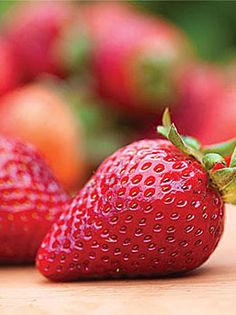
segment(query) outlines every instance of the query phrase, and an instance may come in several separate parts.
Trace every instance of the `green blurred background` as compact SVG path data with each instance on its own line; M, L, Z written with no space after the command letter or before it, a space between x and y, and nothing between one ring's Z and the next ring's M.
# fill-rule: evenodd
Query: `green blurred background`
M236 1L136 1L138 5L152 12L157 12L169 19L186 31L189 35L198 51L200 56L212 60L223 60L226 58L230 58L236 51L236 34L235 30L236 24L236 20L235 16L236 10Z

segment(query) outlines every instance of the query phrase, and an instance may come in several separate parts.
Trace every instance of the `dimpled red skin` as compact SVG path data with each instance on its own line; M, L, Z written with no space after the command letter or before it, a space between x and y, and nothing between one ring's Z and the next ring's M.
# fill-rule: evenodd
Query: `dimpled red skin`
M43 238L49 229L52 223L56 221L61 213L65 208L69 200L68 195L58 183L43 160L33 147L12 139L0 137L0 263L15 263L32 262L34 259L39 246Z
M116 152L103 163L91 179L72 202L69 208L52 227L43 242L37 256L37 265L42 274L51 279L63 281L90 278L126 277L164 275L192 270L206 261L217 245L223 231L224 219L224 205L220 195L214 188L210 187L207 174L197 161L182 153L166 140L143 140L134 143Z

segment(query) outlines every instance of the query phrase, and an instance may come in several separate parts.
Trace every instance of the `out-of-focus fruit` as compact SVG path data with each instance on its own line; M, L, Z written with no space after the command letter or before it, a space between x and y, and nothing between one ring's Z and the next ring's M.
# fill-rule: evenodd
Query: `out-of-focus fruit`
M229 86L233 84L235 84L236 80L236 58L234 57L232 57L227 63L223 64L223 65L222 69L225 76L225 80L227 85Z
M92 3L94 4L85 5L80 8L78 19L77 28L81 32L77 32L78 46L80 43L80 36L86 37L90 46L90 63L96 92L103 98L121 110L132 115L141 114L148 112L159 112L166 104L172 102L176 95L176 81L178 76L178 72L193 56L189 43L184 34L178 29L166 21L159 17L155 18L150 16L139 13L129 5L115 3Z
M21 3L13 7L12 9L6 17L5 26L5 35L10 43L18 64L21 66L25 79L31 79L42 73L49 73L55 75L63 76L65 75L63 67L57 58L58 56L55 50L56 41L59 39L65 27L71 22L74 13L74 9L71 3L63 1L58 2L46 1L34 1L23 4Z
M144 140L133 143L121 149L105 160L94 175L71 203L70 207L62 214L46 236L37 255L37 266L41 273L50 279L63 281L87 278L97 278L146 276L161 275L186 272L198 267L206 261L215 249L223 232L224 220L224 201L236 204L235 191L235 172L230 179L229 173L233 171L235 163L235 154L233 154L230 166L226 167L223 156L216 153L205 154L197 140L181 138L166 111L163 120L163 125L158 128L159 132L170 140ZM219 163L224 164L222 169L214 169ZM232 153L235 146L236 138L231 144Z
M59 216L66 207L69 201L69 197L54 177L51 171L36 150L31 146L9 138L0 137L0 234L0 263L13 263L32 262L34 258L40 243L51 225Z
M103 105L101 101L90 97L89 95L83 95L80 93L75 100L73 110L81 122L83 130L83 134L86 141L84 142L86 159L86 164L88 168L88 178L93 173L104 159L121 147L130 142L131 134L134 131L123 126L115 113L111 110Z
M208 111L209 118L206 122L206 125L204 129L204 133L202 136L202 140L204 143L211 144L216 142L220 142L225 141L228 139L236 137L236 84L234 83L223 90L220 95L216 98L214 103Z
M212 65L202 64L195 64L188 68L182 75L179 81L179 100L173 108L173 117L175 122L181 133L196 137L204 143L206 143L209 134L214 134L218 130L219 126L211 124L211 121L214 122L216 113L216 103L218 99L222 94L225 88L225 84L222 72L216 67ZM215 136L214 142L222 141ZM229 137L223 137L226 141Z
M16 87L19 83L20 81L20 72L17 64L15 60L12 52L10 46L6 40L2 38L0 38L0 96L10 91Z
M11 93L0 100L0 133L7 136L16 137L35 145L46 159L48 163L52 168L57 178L69 189L81 182L84 171L83 154L84 156L81 132L78 120L75 119L68 105L60 95L46 87L35 84L29 84Z

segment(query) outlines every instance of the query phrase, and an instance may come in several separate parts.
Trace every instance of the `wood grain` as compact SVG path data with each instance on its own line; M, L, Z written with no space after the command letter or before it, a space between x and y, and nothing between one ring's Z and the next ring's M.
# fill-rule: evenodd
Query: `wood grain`
M0 315L10 314L39 315L57 314L62 315L66 314L87 315L120 315L159 314L167 315L171 314L192 315L214 314L215 315L236 314L236 207L228 207L225 233L223 239L211 259L201 268L189 275L181 278L142 280L108 281L64 283L52 283L43 278L33 267L0 267Z

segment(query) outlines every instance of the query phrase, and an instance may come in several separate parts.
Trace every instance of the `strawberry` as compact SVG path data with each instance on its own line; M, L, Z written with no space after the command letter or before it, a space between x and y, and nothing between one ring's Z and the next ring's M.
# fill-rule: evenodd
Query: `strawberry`
M177 126L181 131L181 133L189 135L197 138L205 144L208 133L213 134L216 130L211 123L211 120L214 124L216 118L215 111L216 104L225 88L225 85L223 76L219 69L215 66L207 64L194 64L187 68L182 74L179 80L179 98L177 103L173 110L173 114L174 120ZM234 137L234 133L223 139L219 139L215 138L213 142L222 141L226 140L231 137Z
M201 138L203 143L211 144L217 141L217 142L221 141L225 141L230 138L235 137L236 133L236 110L235 106L236 102L236 84L234 84L227 86L215 100L214 103L214 107L208 108L208 116L209 118L204 127L205 131Z
M6 40L2 38L0 38L0 96L1 96L7 92L8 92L15 88L20 82L20 76L18 67L16 63L12 52L10 46Z
M45 73L49 73L54 75L65 76L64 70L57 59L54 47L59 39L64 28L70 23L73 16L73 7L71 4L64 2L47 2L35 1L33 2L24 4L20 3L18 6L14 6L13 9L7 17L5 24L5 34L12 47L14 53L18 63L21 67L26 79L31 79L40 74Z
M0 263L14 263L31 262L34 258L39 245L52 223L58 218L62 211L66 206L69 199L67 194L56 180L42 158L33 147L9 138L0 137L0 234Z
M236 96L236 85L232 77L230 81L225 80L224 73L217 68L211 65L195 65L183 74L179 84L180 95L179 102L175 108L173 115L176 123L181 132L198 138L203 144L208 144L225 141L230 138L235 137L236 133L235 124L236 126L236 112L235 108Z
M150 16L139 13L133 8L126 4L108 3L93 4L82 6L79 12L78 23L77 40L79 46L81 33L86 37L90 46L90 64L93 78L95 84L94 88L97 94L121 111L132 115L160 111L162 104L172 101L176 95L176 83L179 71L193 56L189 43L182 32L168 22L159 17L155 18Z
M58 180L68 189L72 189L76 186L83 180L84 170L82 135L81 129L79 123L74 117L66 101L61 95L55 91L41 84L32 83L24 86L10 93L1 99L0 114L0 134L10 137L16 137L32 144L37 148L44 157L53 171Z
M143 140L131 144L119 150L106 160L102 164L97 171L72 202L69 207L52 227L42 243L37 256L37 266L41 273L50 279L63 281L90 278L128 277L162 275L187 272L199 266L206 261L216 247L223 232L224 220L224 201L235 203L234 189L236 156L236 149L232 156L230 166L226 167L224 159L221 153L228 156L235 146L236 140L213 147L202 148L197 141L191 138L182 138L177 131L166 111L163 120L163 125L158 128L159 132L170 140ZM223 164L223 168L212 169L218 164Z

